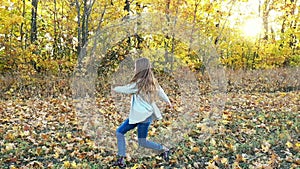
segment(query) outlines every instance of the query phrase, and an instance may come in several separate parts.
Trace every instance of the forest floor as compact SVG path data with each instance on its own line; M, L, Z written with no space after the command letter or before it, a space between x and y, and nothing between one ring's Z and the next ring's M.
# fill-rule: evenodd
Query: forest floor
M172 149L169 163L158 156L127 157L127 168L206 168L210 169L237 168L269 169L273 168L294 169L300 168L300 92L297 80L290 79L297 85L288 85L285 89L281 86L272 86L276 82L269 79L270 83L262 83L254 82L241 84L231 79L231 83L237 86L228 89L224 108L221 113L219 123L212 127L208 126L203 122L205 118L205 112L209 112L209 94L202 93L205 89L198 91L201 95L196 104L197 108L191 121L194 125L176 144ZM0 101L0 168L109 168L116 159L115 155L117 150L101 146L89 135L84 132L84 128L78 121L73 99L67 94L59 94L55 97L37 96L34 90L26 90L14 85L9 89L2 86L2 91L6 90ZM117 105L112 98L100 94L96 99L96 109L112 121L111 125L113 130L126 118L121 116ZM175 97L177 93L172 93L171 89L166 89L166 93L171 93L170 97L175 105L174 110L162 109L166 117L172 112L183 113ZM53 89L52 94L62 92L66 89L62 87ZM51 86L59 85L63 86L67 84L62 80L52 84ZM169 121L164 121L165 126L173 123L170 117ZM155 122L150 128L158 127ZM261 79L252 77L251 79ZM7 81L1 83L7 84ZM253 90L258 88L262 90ZM115 145L116 141L111 143Z

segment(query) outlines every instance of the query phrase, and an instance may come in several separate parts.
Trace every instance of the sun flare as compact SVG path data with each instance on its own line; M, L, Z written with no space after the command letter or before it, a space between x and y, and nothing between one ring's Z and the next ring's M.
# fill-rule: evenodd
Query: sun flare
M251 19L246 21L245 22L242 26L242 32L244 36L250 37L252 38L256 38L262 33L263 29L262 23L261 19L257 19L259 18L255 19Z

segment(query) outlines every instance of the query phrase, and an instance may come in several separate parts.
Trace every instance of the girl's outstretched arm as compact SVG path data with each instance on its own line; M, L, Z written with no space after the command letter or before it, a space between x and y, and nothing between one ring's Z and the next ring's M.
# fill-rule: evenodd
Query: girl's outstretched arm
M112 90L116 92L128 94L132 94L137 92L138 90L136 86L136 83L132 83L130 84L126 84L128 85L114 87Z
M161 98L166 102L168 103L171 108L172 106L172 105L168 97L165 93L163 89L162 89L160 85L159 88L158 94L160 97Z

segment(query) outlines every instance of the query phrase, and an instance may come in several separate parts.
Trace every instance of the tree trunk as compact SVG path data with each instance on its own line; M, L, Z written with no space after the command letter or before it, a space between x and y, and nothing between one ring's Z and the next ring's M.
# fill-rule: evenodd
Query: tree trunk
M32 0L32 9L31 14L32 12L31 21L31 28L30 37L30 41L33 45L37 39L37 14L38 4L38 0ZM37 72L40 72L41 70L41 66L40 68L35 60L31 60L30 63ZM32 53L37 53L37 51L33 51Z
M125 3L124 10L128 12L128 16L129 15L130 9L130 0L125 0Z
M53 52L55 57L59 56L58 55L59 48L58 43L58 38L59 40L57 33L57 2L58 1L54 0L54 4L53 17L53 24L54 36L53 34L54 38L54 43Z
M32 10L31 25L31 38L30 36L31 43L34 43L37 39L37 14L38 4L38 0L32 0Z
M293 53L294 55L297 45L297 36L293 33L291 33L290 38L290 44L289 42L290 47L293 49ZM297 0L291 0L291 2L293 6L291 9L290 14L291 16L295 16L296 12L297 4ZM293 19L290 24L290 29L294 30L291 32L295 32L297 29L297 19Z
M126 17L129 18L130 14L130 0L125 0L125 3L124 10L128 12ZM127 48L126 53L129 53L129 51L131 47L131 40L130 36L128 36L127 40L128 50Z
M174 61L175 45L175 32L173 31L176 26L177 22L178 15L179 11L179 3L180 5L179 1L181 0L177 0L177 2L175 6L176 6L176 11L175 13L173 26L172 33L171 48L171 57L169 61L170 61L171 65L170 64L171 73L173 73L174 65Z
M24 22L22 22L20 26L20 31L21 43L21 47L24 51L26 48L26 42L22 42L24 41L24 34L25 34L23 30L25 20ZM26 5L25 0L23 0L22 11L22 17L25 18L26 8L25 9Z
M85 46L88 41L89 27L89 17L91 13L93 5L94 5L95 1L96 0L84 0L83 3L83 13L81 16L81 12L79 0L76 0L77 16L78 18L77 23L77 27L78 45L77 49L78 59L79 65L81 65L83 57L85 56L86 52Z
M193 13L193 20L192 24L193 24L191 32L190 40L189 41L189 45L188 54L192 53L191 52L191 45L192 45L194 38L193 40L193 35L195 30L194 29L195 27L197 14L198 8L200 1L198 2L199 1L195 2L195 7Z
M135 35L135 40L137 41L135 47L138 51L139 52L141 52L141 43L143 42L143 38L138 34L139 27L141 24L139 20L138 20L136 24L136 31L134 37ZM136 11L138 16L141 16L141 12L143 11L143 6L139 3L137 1L136 5L137 7L137 11Z
M274 2L271 0L265 0L263 6L263 8L261 12L262 12L263 25L264 29L264 38L262 39L268 40L269 38L269 14L272 8L271 7Z
M82 25L81 31L82 29L82 37L81 41L82 40L81 44L82 46L80 47L83 47L87 41L88 35L87 36L88 30L88 11L87 0L84 0L83 12L82 19L82 23L81 27Z
M80 7L79 0L76 0L75 3L76 3L77 17L77 37L78 41L77 52L79 64L80 66L81 60L82 59L80 55L81 49L81 45L82 47L81 42L81 12Z
M166 36L165 34L165 39L164 43L165 53L164 55L165 61L164 65L167 66L167 64L169 61L169 52L168 50L169 46L169 42L168 44L170 37L168 33ZM171 0L166 0L166 10L165 10L167 22L168 28L170 25L169 26L170 21L170 6ZM170 70L167 70L167 67L163 68L168 71Z
M263 20L264 34L264 39L266 40L270 39L268 37L268 16L269 14L265 12L264 12L263 16Z
M285 15L282 22L281 29L281 33L283 34L285 33L287 29L291 29L296 31L297 27L297 20L295 19L290 22L288 21L288 17L293 16L295 16L295 12L297 7L297 0L290 0L290 1L292 4L293 5L290 11L286 10L285 13ZM289 47L293 48L293 52L297 44L297 38L295 34L291 33L290 36ZM287 0L285 0L285 6L288 5ZM294 32L293 30L292 32Z

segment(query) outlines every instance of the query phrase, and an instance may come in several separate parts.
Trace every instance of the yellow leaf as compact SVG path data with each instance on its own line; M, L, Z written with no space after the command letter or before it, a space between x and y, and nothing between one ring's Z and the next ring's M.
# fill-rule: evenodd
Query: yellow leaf
M211 138L210 143L212 146L216 146L216 142L214 138Z
M232 166L232 169L241 169L241 167L240 167L238 162L234 162Z
M228 148L230 150L234 150L234 145L230 144L232 143L227 143L223 145L225 146L224 147Z
M71 164L71 168L77 168L77 165L75 161L74 160Z
M225 120L223 118L222 123L225 125L230 123L230 121L226 120Z
M215 163L216 162L209 162L207 167L205 168L208 169L218 169L220 168L216 166Z
M149 136L154 136L155 134L156 129L154 128L152 128L151 131L148 131Z
M176 154L180 156L183 155L183 151L180 149L179 149Z
M298 158L294 160L294 163L298 165L300 165L300 158Z
M139 164L135 164L131 169L138 169L139 168Z
M65 161L63 165L65 168L70 168L71 164L69 161Z
M228 159L226 158L221 158L221 163L224 164L228 164Z
M8 140L14 140L15 139L15 135L12 133L10 132L6 134L5 139Z
M292 148L293 146L293 144L292 143L288 141L286 144L286 145L288 148Z
M265 143L261 145L263 152L268 152L271 146L271 144L267 142L265 142Z
M288 124L290 127L293 123L293 121L287 121L286 124Z
M10 169L18 169L13 165L12 166L11 164Z
M54 155L54 158L58 159L59 157L59 153L57 151Z
M244 161L245 163L246 160L243 155L239 154L237 154L236 157L236 162L239 162Z
M192 148L192 152L197 153L200 151L200 148L197 146Z
M214 156L212 161L219 161L219 157L220 156L216 155Z
M71 139L72 135L71 133L67 133L67 138L70 139Z

